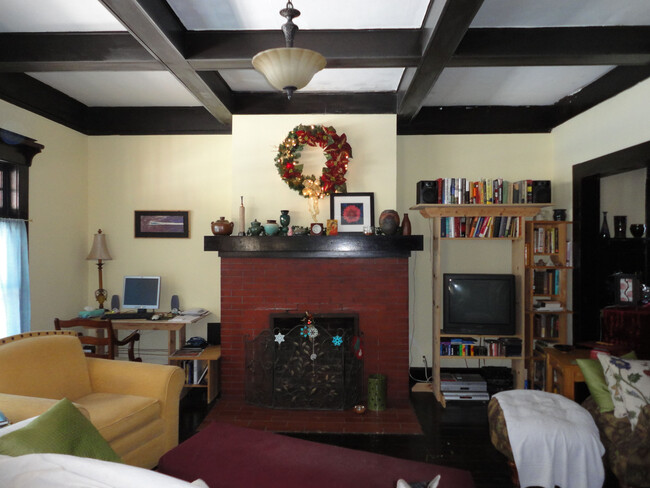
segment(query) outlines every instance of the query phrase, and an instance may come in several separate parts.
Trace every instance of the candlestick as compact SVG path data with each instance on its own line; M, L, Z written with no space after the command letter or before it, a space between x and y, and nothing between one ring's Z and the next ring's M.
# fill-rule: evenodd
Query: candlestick
M245 208L243 204L243 196L241 196L241 202L239 210L239 231L238 235L241 236L245 235Z

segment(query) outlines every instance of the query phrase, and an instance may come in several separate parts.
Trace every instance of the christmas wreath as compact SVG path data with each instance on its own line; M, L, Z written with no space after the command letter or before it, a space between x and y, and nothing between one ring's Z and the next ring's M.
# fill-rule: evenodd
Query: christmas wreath
M279 173L283 181L292 189L298 192L307 198L322 198L334 192L346 192L346 180L345 176L349 160L352 156L352 151L345 134L338 135L333 127L326 127L319 125L305 126L301 124L295 127L278 147L278 153L274 160ZM303 176L303 165L298 162L302 150L305 144L313 147L317 146L323 148L326 160L320 179L313 175Z

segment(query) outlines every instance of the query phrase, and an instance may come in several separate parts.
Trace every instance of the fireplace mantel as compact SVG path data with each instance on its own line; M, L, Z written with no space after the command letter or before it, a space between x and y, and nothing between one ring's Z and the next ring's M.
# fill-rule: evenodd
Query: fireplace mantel
M221 257L298 258L372 258L395 257L409 257L412 251L423 250L423 235L401 236L370 236L355 234L340 234L335 236L204 236L204 251L217 251Z

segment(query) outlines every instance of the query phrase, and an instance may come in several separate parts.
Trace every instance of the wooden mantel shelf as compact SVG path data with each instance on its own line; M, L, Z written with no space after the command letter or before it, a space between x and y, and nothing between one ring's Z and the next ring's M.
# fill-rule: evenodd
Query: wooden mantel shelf
M534 203L530 204L418 204L409 209L420 211L421 215L426 218L440 217L485 216L515 216L532 217L538 214L541 209L553 205L552 203Z
M423 235L401 236L370 236L355 234L341 234L334 236L204 236L204 251L218 251L221 258L236 257L283 258L357 258L409 257L412 251L423 250Z

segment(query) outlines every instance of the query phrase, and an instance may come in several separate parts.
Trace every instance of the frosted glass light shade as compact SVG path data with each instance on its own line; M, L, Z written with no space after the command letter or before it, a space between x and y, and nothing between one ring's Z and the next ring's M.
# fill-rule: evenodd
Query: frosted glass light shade
M278 48L262 51L253 57L252 62L255 69L263 74L271 85L278 90L283 90L287 88L300 89L306 86L315 74L326 66L326 60L320 53L307 49L288 47L290 48Z

